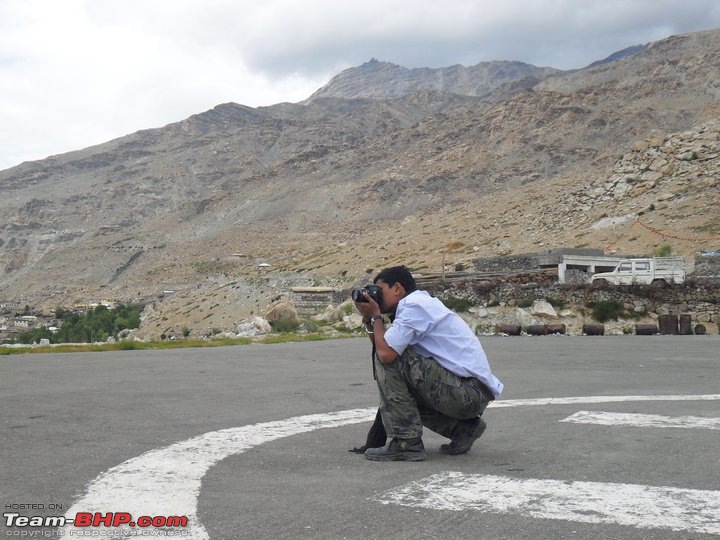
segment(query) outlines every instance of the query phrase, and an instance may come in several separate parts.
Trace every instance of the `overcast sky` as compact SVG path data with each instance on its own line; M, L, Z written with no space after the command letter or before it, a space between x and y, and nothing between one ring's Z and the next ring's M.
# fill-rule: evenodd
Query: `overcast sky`
M97 144L142 129L159 127L230 101L254 107L303 100L345 68L360 65L373 57L408 67L441 67L455 64L472 65L489 60L513 60L565 69L582 67L625 47L657 40L675 34L720 27L720 0L263 0L255 2L236 0L0 0L0 170L20 163Z

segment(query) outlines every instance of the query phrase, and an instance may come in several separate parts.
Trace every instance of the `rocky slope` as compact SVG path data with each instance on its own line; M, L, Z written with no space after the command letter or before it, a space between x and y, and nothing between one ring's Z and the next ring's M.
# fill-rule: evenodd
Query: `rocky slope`
M125 299L155 295L164 290L184 291L164 304L175 307L157 316L160 327L193 305L192 318L199 325L215 326L256 311L278 294L257 271L259 261L271 264L271 276L286 278L286 284L349 284L382 267L402 262L416 269L440 270L485 255L541 250L556 246L605 248L620 252L649 253L665 242L684 255L719 244L717 162L720 31L669 37L634 54L570 73L512 72L513 64L489 87L454 68L455 78L433 72L423 87L423 72L375 62L341 75L303 104L284 104L255 109L229 103L163 128L147 130L97 146L0 171L0 299L22 298L23 303L51 307L107 298ZM367 97L360 98L362 74L370 69L380 73L368 79ZM401 73L398 83L387 73Z

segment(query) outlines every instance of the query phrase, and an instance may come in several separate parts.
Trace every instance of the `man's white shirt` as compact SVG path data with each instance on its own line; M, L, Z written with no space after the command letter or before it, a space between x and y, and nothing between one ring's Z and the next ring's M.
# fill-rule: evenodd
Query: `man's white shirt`
M384 336L386 343L400 356L408 347L419 355L434 358L440 365L461 377L474 377L483 382L497 398L502 393L503 385L492 373L484 350L479 340L461 317L448 308L439 300L431 296L425 291L416 290L399 301L393 323Z

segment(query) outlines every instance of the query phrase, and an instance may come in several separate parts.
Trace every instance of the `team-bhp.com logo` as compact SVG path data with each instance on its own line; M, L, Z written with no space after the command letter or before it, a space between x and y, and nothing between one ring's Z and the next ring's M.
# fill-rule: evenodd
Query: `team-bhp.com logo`
M128 512L115 512L101 513L77 512L74 518L67 518L63 516L23 516L16 512L5 512L3 515L6 527L26 528L43 527L43 528L72 526L78 528L123 527L147 529L154 528L173 529L187 527L189 519L185 516L142 516L135 518Z

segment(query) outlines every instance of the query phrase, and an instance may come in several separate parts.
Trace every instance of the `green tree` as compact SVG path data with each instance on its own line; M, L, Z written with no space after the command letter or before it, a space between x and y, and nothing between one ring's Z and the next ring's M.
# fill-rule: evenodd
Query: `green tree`
M47 339L54 344L56 336L45 327L40 327L34 329L23 332L19 335L16 341L23 343L29 344L34 343L39 343L41 339Z
M65 308L61 306L58 306L55 310L55 317L62 320L72 314L72 311Z
M18 340L23 343L31 343L38 340L38 336L47 337L54 343L63 343L105 341L111 336L116 336L120 331L140 327L140 314L144 306L135 304L120 304L117 308L112 310L102 304L82 314L64 311L60 307L56 311L56 317L61 312L63 322L58 332L54 335L45 329L46 333L42 333L41 329L23 334Z

